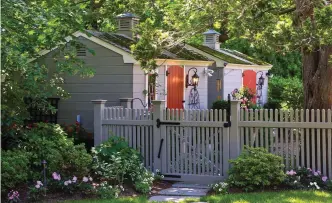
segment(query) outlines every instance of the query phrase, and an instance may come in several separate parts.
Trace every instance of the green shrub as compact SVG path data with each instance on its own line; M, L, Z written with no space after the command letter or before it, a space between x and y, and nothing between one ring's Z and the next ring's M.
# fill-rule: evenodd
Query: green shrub
M245 146L244 150L237 159L228 161L233 165L229 171L229 176L228 181L231 186L238 187L244 189L245 191L249 191L267 186L281 184L285 177L283 170L284 166L285 165L281 164L282 158L278 156L274 155L270 153L264 148L254 148Z
M8 191L9 189L13 189L19 184L25 183L28 179L29 163L29 154L26 152L22 150L13 150L3 151L2 149L1 162L1 188L2 192Z
M213 109L219 109L217 110L222 109L227 109L229 106L228 101L224 100L218 100L214 102L213 101L212 108Z
M280 109L278 108L289 109L291 108L296 109L302 109L303 107L304 95L303 85L301 80L297 78L288 78L274 77L269 80L268 93L268 103L264 106L267 108L276 109L274 108Z
M137 190L144 193L148 190L150 191L152 183L150 178L148 178L153 176L143 165L141 156L139 152L129 147L127 142L123 138L115 136L111 136L108 140L92 150L93 155L95 160L93 169L100 179L104 180L113 185L122 185L124 181L131 182L135 186Z
M92 157L88 154L84 146L85 145L74 145L73 140L68 138L66 134L59 125L42 123L38 123L35 127L31 129L26 133L26 137L24 143L24 147L27 151L31 153L30 160L32 167L32 178L36 180L40 179L40 172L42 169L41 160L47 160L47 165L48 173L57 172L65 176L69 176L73 175L77 176L81 176L85 175L89 172L89 168L92 161Z

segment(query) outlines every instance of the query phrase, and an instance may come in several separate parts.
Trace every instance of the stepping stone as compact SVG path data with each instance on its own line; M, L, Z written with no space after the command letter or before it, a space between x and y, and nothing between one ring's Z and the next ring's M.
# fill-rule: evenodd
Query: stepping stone
M160 190L158 194L162 195L179 196L205 196L207 193L209 189L190 188L167 188L169 189Z
M194 200L195 202L195 200L199 201L199 197L187 196L153 196L149 198L150 203L151 201L160 202L177 202L184 201L184 200L189 198Z
M188 183L176 183L172 185L172 187L179 188L191 188L206 189L207 189L211 188L207 185L200 184Z

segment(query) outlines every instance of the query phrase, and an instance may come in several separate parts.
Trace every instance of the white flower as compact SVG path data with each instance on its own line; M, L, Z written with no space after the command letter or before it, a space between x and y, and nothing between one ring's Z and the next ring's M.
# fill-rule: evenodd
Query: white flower
M316 184L316 189L319 190L321 188L317 185Z
M217 185L219 184L215 184L215 187L219 186Z
M221 192L222 190L220 187L219 191Z
M296 179L294 182L295 183L297 183Z
M40 188L40 185L38 184L34 186L38 189Z
M70 180L67 181L69 185L70 184L73 182Z
M92 181L93 181L92 177L89 177L89 180Z
M73 179L74 184L77 180L77 177L75 175L73 178Z
M37 181L37 185L39 185L43 186L42 182L41 181Z
M161 175L161 178L164 178L164 175Z
M87 177L83 177L83 182L88 182L88 178Z
M314 183L310 182L311 187Z
M156 173L160 172L159 171L159 169L156 169Z
M118 198L118 194L116 192L115 194L115 198Z
M64 185L67 186L68 184L67 180L66 182L65 180Z

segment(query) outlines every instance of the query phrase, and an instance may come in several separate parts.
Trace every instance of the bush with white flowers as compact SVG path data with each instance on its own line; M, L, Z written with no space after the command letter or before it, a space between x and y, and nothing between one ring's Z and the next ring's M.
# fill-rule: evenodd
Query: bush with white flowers
M213 190L215 192L219 194L227 194L229 189L229 184L225 182L221 182L213 184L212 183L211 187Z
M105 181L113 185L123 185L124 181L132 183L136 190L142 193L146 194L151 190L153 181L155 176L145 168L142 162L142 157L139 152L129 147L128 143L122 138L115 136L111 136L109 140L96 147L92 149L92 153L94 157L93 169L98 179Z

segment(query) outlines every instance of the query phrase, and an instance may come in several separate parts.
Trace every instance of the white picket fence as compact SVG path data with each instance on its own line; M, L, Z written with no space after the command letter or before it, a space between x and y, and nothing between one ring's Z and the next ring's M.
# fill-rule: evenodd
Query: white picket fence
M153 112L143 109L134 109L105 107L105 100L93 101L95 105L94 110L94 130L95 146L106 140L111 136L120 136L127 140L130 146L139 151L143 157L145 166L152 171L158 169L169 179L174 180L208 182L225 179L230 166L228 161L237 157L245 145L256 147L264 147L269 151L282 157L287 170L301 166L309 167L319 171L332 178L332 119L331 110L266 110L248 110L240 109L238 101L231 101L231 127L224 127L227 118L225 110L189 110L165 109L163 101L154 101Z

